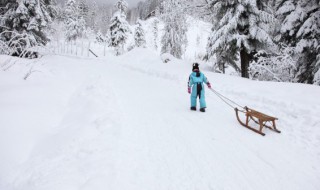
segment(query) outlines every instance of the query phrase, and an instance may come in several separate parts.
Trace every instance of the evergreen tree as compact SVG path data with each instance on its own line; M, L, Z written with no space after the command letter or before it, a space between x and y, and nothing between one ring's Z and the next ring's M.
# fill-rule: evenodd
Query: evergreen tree
M180 59L185 50L187 43L187 39L186 34L187 30L186 21L186 15L185 15L183 10L183 6L182 6L184 1L178 0L180 1L172 0L168 0L163 2L163 10L164 12L162 16L162 20L164 21L165 25L164 29L164 33L162 37L162 44L161 53L169 53L173 55L173 56Z
M105 40L107 41L105 41L108 46L110 46L111 42L111 37L110 30L107 30L105 37Z
M116 5L116 6L118 9L118 10L111 19L111 23L109 28L110 32L110 46L115 48L116 54L116 55L120 55L123 53L124 49L124 45L126 42L128 38L128 33L132 32L130 31L128 22L126 20L125 12L122 12L126 9L124 9L126 2L122 0L119 0Z
M85 21L82 15L81 14L79 7L76 1L74 0L68 0L66 4L65 17L66 34L65 32L66 40L69 41L73 41L84 36L86 27L85 26Z
M256 55L256 59L250 64L249 71L251 78L265 81L292 82L294 82L294 76L297 70L296 63L297 61L293 55L295 53L293 48L288 46L282 43L280 46L279 52L269 54L263 51L258 52Z
M96 36L96 41L99 43L105 43L106 42L106 38L105 37L101 32L102 31L98 31L98 32Z
M237 55L238 50L236 46L235 42L231 43L226 45L227 46L219 47L216 51L216 65L222 73L225 73L225 68L229 65L234 68L237 72L241 72L241 70L237 64L238 58L238 53Z
M1 16L0 39L10 50L8 53L12 55L24 56L28 56L28 48L35 46L45 45L49 40L49 38L46 30L54 18L56 14L55 5L53 0L26 0L16 1L10 0L5 7L2 7L3 16Z
M207 59L222 51L228 51L226 55L230 54L231 57L235 57L236 53L240 52L241 68L241 76L244 77L249 78L248 70L250 61L252 61L254 55L258 50L267 48L274 45L272 38L268 33L268 24L274 21L273 16L265 11L259 9L255 0L239 1L227 1L211 0L210 5L213 9L215 21L213 31L208 41L207 50ZM224 49L225 46L231 47L228 50Z
M317 73L319 72L320 64L319 56L320 52L320 9L319 0L308 0L310 1L302 0L293 1L291 0L277 0L275 4L277 16L281 23L281 27L279 32L279 36L278 38L281 43L285 43L292 47L295 47L296 55L295 55L298 59L297 64L296 81L301 83L318 84L319 79Z
M120 0L115 4L117 5L115 5L118 10L120 13L125 15L127 12L128 7L128 3L124 0Z
M154 46L157 51L158 48L158 28L159 20L156 18L155 17L153 24L153 28L154 42Z
M145 37L145 33L142 27L141 21L139 19L136 24L138 26L136 26L134 35L135 43L136 47L145 47L146 43Z
M89 11L90 10L89 12L88 25L89 26L95 31L97 31L98 26L97 25L97 20L96 18L98 14L98 6L95 0L92 1Z
M15 1L17 0L11 0L7 2L0 4L0 54L9 54L9 55L16 51L9 47L10 43L10 39L11 39L16 35L19 33L13 33L13 19L15 15L15 11L18 5L19 4Z
M84 19L88 17L89 13L89 7L86 0L80 0L79 3L79 12L80 16L84 18Z

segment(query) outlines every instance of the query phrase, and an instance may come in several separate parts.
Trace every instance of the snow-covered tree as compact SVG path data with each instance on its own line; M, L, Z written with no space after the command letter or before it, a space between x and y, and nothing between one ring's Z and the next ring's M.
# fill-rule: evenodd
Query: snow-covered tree
M127 12L128 7L128 3L124 0L118 0L118 1L115 6L116 6L116 7L121 14L126 14Z
M238 50L236 46L235 42L234 42L221 47L219 47L216 51L216 60L215 67L216 67L223 73L225 73L225 68L227 68L229 66L233 67L237 72L241 72L241 70L237 64L238 58Z
M122 0L119 0L116 5L119 9L118 11L114 13L114 15L111 19L110 23L111 23L109 28L110 32L110 46L115 48L116 54L116 55L120 55L123 53L124 49L124 45L126 42L128 38L128 33L131 33L128 22L126 21L126 17L125 12L121 12L126 9L122 8L125 6L120 6L121 3L126 4L126 2Z
M213 10L214 21L212 33L209 38L207 46L207 59L222 51L225 46L229 46L231 50L237 49L239 51L229 51L228 54L231 53L235 54L239 52L241 63L241 76L248 78L249 76L248 70L250 61L252 61L254 53L262 49L267 49L274 45L272 38L268 33L268 23L274 22L274 16L258 8L256 0L231 0L225 1L215 0L211 0L210 5ZM229 56L235 56L234 54Z
M311 83L317 83L318 79L318 75L315 74L318 73L320 66L319 58L320 50L320 4L319 0L295 0L297 1L289 0L277 0L275 4L277 16L281 23L281 28L280 29L278 38L280 42L285 43L293 47L295 47L296 55L298 58L298 66L297 72L295 77L297 82L313 84Z
M77 0L68 0L66 4L65 17L65 25L66 29L65 33L66 39L67 41L71 41L75 40L84 36L86 27L85 21L83 17L79 8L79 6L76 1Z
M154 46L157 51L158 48L158 32L159 28L158 30L159 20L156 18L155 17L153 24L153 28L154 42Z
M145 47L146 43L145 37L145 33L142 27L141 21L139 19L136 24L136 26L134 34L135 43L136 47Z
M184 7L182 6L184 2L184 0L167 0L163 2L163 11L162 20L164 21L165 25L164 29L164 33L162 37L162 44L161 53L169 53L173 55L173 56L180 59L185 50L187 43L187 39L186 35L187 29L186 20L186 16L184 13Z
M250 78L260 80L267 81L290 82L294 82L295 74L297 70L297 60L294 55L295 53L293 48L285 45L281 45L280 51L275 54L274 53L270 54L264 51L258 52L255 56L256 60L251 63L249 68Z
M109 29L106 33L105 38L105 42L109 47L111 43L111 36L110 31Z
M106 38L105 37L101 32L102 31L98 31L98 32L96 36L96 41L99 43L105 43L106 42Z
M46 30L50 25L56 14L55 5L53 0L25 0L17 1L11 0L7 2L6 7L2 7L1 13L2 12L0 19L1 19L0 36L1 44L5 44L9 50L10 48L9 54L13 55L26 56L28 55L28 48L35 46L45 45L49 40L48 34Z
M88 26L84 32L84 35L86 39L95 39L97 34L96 33L92 28L89 27Z
M95 31L99 30L98 29L97 22L98 11L98 7L99 7L96 1L94 0L93 0L90 5L88 19L87 17L88 26L89 26Z
M89 13L89 6L86 0L80 0L79 3L78 8L79 6L79 13L81 17L86 18L88 17Z

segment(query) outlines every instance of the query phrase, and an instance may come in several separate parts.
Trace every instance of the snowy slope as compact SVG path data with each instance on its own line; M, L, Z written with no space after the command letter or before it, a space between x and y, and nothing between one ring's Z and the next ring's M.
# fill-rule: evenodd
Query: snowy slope
M189 111L189 95L186 91L187 79L191 69L191 63L177 60L164 64L156 53L143 49L135 49L117 58L111 55L101 58L81 58L69 56L46 56L33 62L5 56L0 56L0 116L0 190L93 190L105 189L124 190L199 189L203 190L218 189L269 189L304 189L313 190L320 189L320 112L319 87L309 85L265 82L257 82L241 78L211 73L205 65L200 66L216 90L243 105L250 106L267 113L279 117L278 127L283 133L277 134L269 130L265 130L266 136L262 137L240 126L235 117L234 111L207 89L206 93L208 108L206 113ZM34 71L26 80L22 80L30 69Z

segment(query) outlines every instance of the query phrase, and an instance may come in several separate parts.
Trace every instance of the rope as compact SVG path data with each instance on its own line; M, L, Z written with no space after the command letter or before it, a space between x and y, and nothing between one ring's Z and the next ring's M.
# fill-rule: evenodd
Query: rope
M211 88L209 88L214 94L215 92L215 96L216 95L224 102L229 106L234 109L238 108L237 107L232 105L231 103L234 103L232 104L236 105L244 110L245 110L245 108L232 100L224 96L218 92ZM245 112L241 110L240 110L238 111Z

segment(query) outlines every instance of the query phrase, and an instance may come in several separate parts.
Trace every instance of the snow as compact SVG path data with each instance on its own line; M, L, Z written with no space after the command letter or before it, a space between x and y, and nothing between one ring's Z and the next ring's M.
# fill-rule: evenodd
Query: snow
M198 60L202 60L206 53L207 40L211 31L212 25L208 23L202 21L188 16L187 19L187 27L188 29L186 33L188 42L187 43L186 49L182 57L187 60ZM157 50L155 50L154 27L154 22L156 18L153 17L145 21L141 21L143 28L145 32L146 40L146 45L148 49L153 49L160 54L161 46L161 40L164 33L164 23L161 21L159 21L158 26L158 36L156 40L157 44ZM126 43L130 45L130 42Z
M200 68L208 78L214 89L239 103L278 117L277 126L282 133L278 134L266 129L264 137L242 127L236 120L234 111L212 93L206 89L207 113L189 111L190 98L187 92L187 80L192 68L189 61L174 59L165 64L156 52L141 48L136 48L118 58L109 52L105 57L94 58L52 55L47 55L37 60L27 60L0 55L0 116L0 190L61 190L124 189L151 190L174 189L178 190L195 189L207 190L214 189L269 189L302 189L315 190L320 189L320 100L317 96L320 92L320 88L312 85L253 81L237 77L209 72L210 66L201 64ZM33 72L24 80L29 71Z

